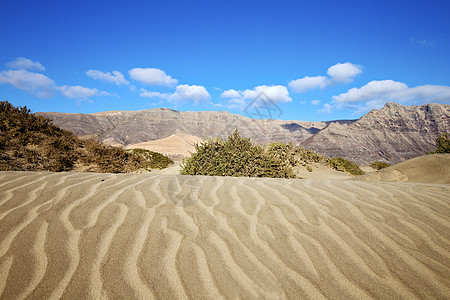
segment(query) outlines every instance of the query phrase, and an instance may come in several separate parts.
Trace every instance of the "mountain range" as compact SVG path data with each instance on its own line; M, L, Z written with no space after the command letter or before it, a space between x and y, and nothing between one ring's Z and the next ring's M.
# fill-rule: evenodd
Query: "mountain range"
M193 144L210 137L226 138L237 128L241 136L250 138L257 143L264 144L271 142L288 142L311 149L328 156L340 156L361 164L366 164L376 161L396 163L424 154L434 149L436 137L441 133L450 133L450 105L440 104L431 104L407 106L389 101L382 109L374 110L355 120L320 121L316 122L298 121L288 121L268 119L253 119L227 112L204 111L200 112L185 112L164 108L159 108L140 111L112 111L90 114L46 112L37 113L53 120L56 125L73 132L81 138L93 139L106 144L128 148L139 147L168 154L175 158L188 155L194 148Z

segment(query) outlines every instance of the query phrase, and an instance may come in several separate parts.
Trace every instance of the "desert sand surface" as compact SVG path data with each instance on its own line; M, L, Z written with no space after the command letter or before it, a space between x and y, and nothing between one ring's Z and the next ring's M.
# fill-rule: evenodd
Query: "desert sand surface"
M428 183L450 184L450 154L434 154L430 155L425 155L411 159L378 171L371 172L366 174L353 179L355 180L373 181L396 182L405 182Z
M450 185L326 180L234 178L153 174L121 174L22 172L0 172L0 299L187 299L260 298L281 299L450 299Z

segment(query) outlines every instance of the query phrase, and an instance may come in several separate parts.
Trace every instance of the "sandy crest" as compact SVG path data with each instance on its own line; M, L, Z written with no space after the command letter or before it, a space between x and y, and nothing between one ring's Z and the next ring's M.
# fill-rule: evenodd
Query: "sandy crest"
M450 154L446 153L444 154L435 154L419 156L394 165L378 171L371 172L353 179L353 180L370 181L401 182L431 183L450 184Z
M125 299L186 299L254 298L329 299L408 299L421 298L448 299L450 294L450 185L319 180L258 179L146 174L115 175L111 174L24 172L0 172L0 294L2 299L97 299L102 298Z

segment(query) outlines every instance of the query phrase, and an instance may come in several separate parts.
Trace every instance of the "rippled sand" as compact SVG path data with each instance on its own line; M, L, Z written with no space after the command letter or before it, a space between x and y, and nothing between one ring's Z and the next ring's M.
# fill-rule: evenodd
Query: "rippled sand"
M358 299L364 298L397 299L431 298L450 299L450 185L319 180L258 179L146 174L116 175L108 174L0 172L0 294L3 299L95 299L104 298L127 299L182 299L186 298L207 299L233 298Z

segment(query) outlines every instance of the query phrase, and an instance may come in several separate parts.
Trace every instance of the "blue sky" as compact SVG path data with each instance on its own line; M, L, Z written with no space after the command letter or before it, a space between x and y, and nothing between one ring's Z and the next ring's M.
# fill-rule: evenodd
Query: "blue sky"
M409 105L434 102L450 104L450 1L444 1L265 1L94 1L17 1L1 1L0 9L0 98L16 105L26 105L34 111L51 111L88 113L111 110L136 110L164 107L185 111L224 110L244 115L244 108L262 92L282 110L281 119L310 121L357 118L372 108L378 108L390 100Z

